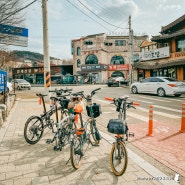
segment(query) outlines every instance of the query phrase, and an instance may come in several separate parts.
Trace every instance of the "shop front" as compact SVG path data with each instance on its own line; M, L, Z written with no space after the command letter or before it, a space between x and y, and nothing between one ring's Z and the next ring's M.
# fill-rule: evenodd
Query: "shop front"
M134 65L135 70L137 71L138 81L142 79L143 78L160 76L164 76L168 77L175 78L181 81L185 80L185 59L180 59L178 60L166 60L158 62L151 61L145 62L139 62Z
M76 72L81 75L83 79L83 83L102 83L106 80L107 74L107 70L108 66L103 64L89 64L85 65L81 65L81 71Z

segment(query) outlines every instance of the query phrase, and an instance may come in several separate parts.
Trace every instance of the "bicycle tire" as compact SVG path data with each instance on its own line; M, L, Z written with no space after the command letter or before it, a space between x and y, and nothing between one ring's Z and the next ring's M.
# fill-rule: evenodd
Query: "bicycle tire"
M43 128L44 128L43 122L41 118L37 116L30 116L32 117L28 118L25 124L24 129L24 137L27 143L32 144L36 144L41 138L43 134L44 130Z
M76 128L76 126L74 122L73 123L65 122L64 122L61 129L59 136L59 143L62 144L63 144L63 146L67 145L70 141L70 137L72 133Z
M81 161L83 156L83 151L81 149L81 140L80 136L74 136L71 146L70 151L70 155L71 163L74 169L79 169L81 165Z
M112 171L115 174L113 175L119 176L124 175L122 174L126 171L128 162L128 158L127 151L125 147L124 143L119 141L119 142L113 144L112 147L110 155L110 164Z
M95 144L98 145L100 142L100 135L98 130L96 126L96 123L93 123L91 120L90 127L91 134ZM97 139L98 136L99 139Z

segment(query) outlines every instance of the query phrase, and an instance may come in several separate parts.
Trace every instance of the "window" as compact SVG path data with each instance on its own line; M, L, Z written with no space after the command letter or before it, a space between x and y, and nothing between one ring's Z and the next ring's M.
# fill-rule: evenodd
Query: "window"
M78 59L77 62L77 68L79 68L81 63L80 59Z
M110 42L104 42L104 45L107 46L112 46L114 44Z
M133 57L133 62L138 62L139 60L139 55L138 54L134 54Z
M115 46L126 46L126 40L115 40Z
M177 52L184 51L185 51L185 38L181 38L180 40L179 38L176 42L176 50Z
M110 64L119 65L120 64L124 64L125 62L124 63L124 58L122 56L118 56L116 55L112 57Z
M78 57L81 53L81 51L80 47L77 47L77 55Z
M84 44L87 45L93 45L93 43L90 39L89 41L84 41Z
M97 59L96 55L92 54L90 55L88 55L85 61L85 64L98 64L98 57Z

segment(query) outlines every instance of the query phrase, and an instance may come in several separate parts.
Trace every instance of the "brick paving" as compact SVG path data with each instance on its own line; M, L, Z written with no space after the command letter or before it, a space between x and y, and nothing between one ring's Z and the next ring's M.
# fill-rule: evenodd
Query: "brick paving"
M156 176L151 176L151 170L147 168L148 163L144 161L143 167L133 158L129 157L128 167L124 175L120 177L114 176L110 169L109 160L109 156L111 145L106 139L102 139L98 147L91 146L89 145L84 157L82 165L79 170L74 170L70 162L67 165L66 163L69 158L69 147L67 146L61 151L53 151L53 144L48 145L44 141L52 135L46 131L42 139L36 145L30 145L25 142L23 135L24 123L29 116L34 114L37 115L42 111L42 107L38 106L37 99L22 99L17 100L6 122L5 122L0 130L0 185L38 185L40 184L45 185L49 184L54 185L110 185L118 184L121 185L142 185L149 184L153 185L168 184L177 184L173 180L169 179L158 181ZM153 138L148 138L147 144ZM135 156L134 152L130 151L132 155ZM138 143L136 139L134 143Z

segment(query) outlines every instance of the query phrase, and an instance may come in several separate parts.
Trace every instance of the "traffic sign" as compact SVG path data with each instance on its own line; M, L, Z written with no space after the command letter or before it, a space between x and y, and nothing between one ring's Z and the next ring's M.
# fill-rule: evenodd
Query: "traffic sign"
M27 47L28 45L28 29L19 27L12 26L8 25L0 24L0 44L15 45Z

